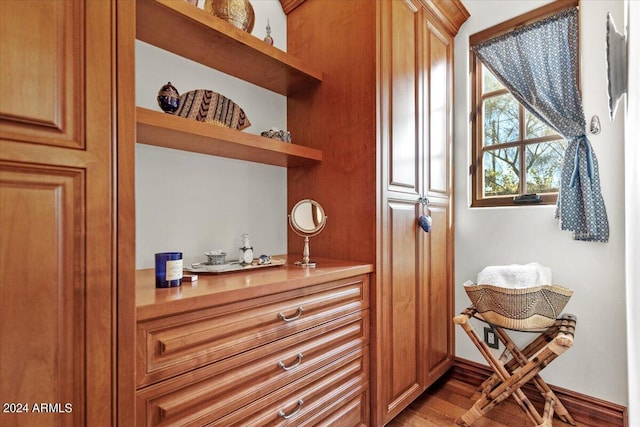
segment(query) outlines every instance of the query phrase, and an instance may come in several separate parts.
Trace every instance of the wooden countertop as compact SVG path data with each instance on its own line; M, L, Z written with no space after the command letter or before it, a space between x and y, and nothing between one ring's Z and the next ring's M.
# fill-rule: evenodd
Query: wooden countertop
M322 283L373 272L373 265L321 258L314 259L317 263L316 268L301 268L292 264L301 257L298 255L280 255L273 258L287 258L287 262L283 265L250 270L215 274L198 273L198 280L194 282L183 282L181 287L155 289L155 273L153 268L136 271L136 312L138 320L146 320L178 312L184 312L236 302L265 295L302 288Z

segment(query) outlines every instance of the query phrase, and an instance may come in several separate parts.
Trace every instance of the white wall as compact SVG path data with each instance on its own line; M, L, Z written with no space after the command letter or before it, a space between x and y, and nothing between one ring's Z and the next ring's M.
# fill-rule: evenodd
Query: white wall
M162 251L183 251L186 264L205 260L203 251L219 249L226 251L231 259L237 258L241 233L250 233L256 255L286 253L287 214L286 209L286 168L278 167L138 144L136 150L136 268L153 268L154 253ZM286 97L239 80L142 42L136 40L136 105L160 111L156 101L157 92L168 80L182 93L196 89L207 89L219 92L239 104L244 110L252 124L245 132L257 134L272 127L286 129ZM265 36L268 18L276 47L286 51L286 18L278 0L253 0L256 18L253 35L261 39Z
M462 0L471 16L463 26L455 41L454 161L456 198L455 224L456 242L456 311L463 310L470 302L461 284L467 280L475 280L478 272L486 265L520 264L535 261L552 269L555 283L571 288L575 292L565 310L578 316L575 345L541 374L548 383L627 406L626 334L625 299L624 156L623 119L619 116L613 124L608 121L605 53L605 23L607 12L611 11L617 22L623 22L623 1L582 0L581 5L581 76L584 110L588 120L596 113L602 121L602 134L590 137L599 162L601 185L610 224L610 241L606 243L579 242L572 240L570 233L561 231L554 217L555 206L541 206L505 208L470 208L470 182L468 174L470 159L468 36L540 6L549 1L528 1ZM486 363L459 327L456 333L456 356ZM532 337L528 334L520 334L515 340L525 343Z
M629 427L640 427L640 282L638 278L640 274L640 221L640 167L638 163L640 156L640 92L640 82L637 77L640 73L640 2L627 0L627 13L629 62L628 75L635 78L629 78L628 97L628 109L625 133L625 162L626 227L627 231L626 254L627 307L628 317L627 321L629 380Z

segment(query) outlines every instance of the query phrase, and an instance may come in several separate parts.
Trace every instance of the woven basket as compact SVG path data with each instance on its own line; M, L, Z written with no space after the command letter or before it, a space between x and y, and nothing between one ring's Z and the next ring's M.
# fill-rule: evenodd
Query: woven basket
M555 285L543 285L532 287L513 289L483 284L481 285L465 285L464 288L477 311L486 322L502 327L519 330L536 329L544 329L552 325L559 316L573 293L570 289Z

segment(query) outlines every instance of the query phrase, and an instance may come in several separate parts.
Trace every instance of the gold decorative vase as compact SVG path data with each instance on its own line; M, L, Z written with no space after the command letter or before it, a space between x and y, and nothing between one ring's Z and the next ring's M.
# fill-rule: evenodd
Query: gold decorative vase
M249 0L205 0L204 9L213 15L228 22L238 28L251 34L254 24L255 17L253 8Z

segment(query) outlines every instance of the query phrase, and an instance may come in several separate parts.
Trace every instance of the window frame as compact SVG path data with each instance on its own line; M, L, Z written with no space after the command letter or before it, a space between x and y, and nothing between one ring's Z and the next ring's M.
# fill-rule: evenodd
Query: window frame
M517 141L484 146L483 117L483 101L487 98L503 93L511 93L505 88L483 94L483 85L482 64L471 49L474 46L490 39L514 30L522 26L533 23L570 8L579 6L579 0L559 0L477 33L470 36L469 41L471 97L471 105L472 109L470 117L471 125L471 164L469 170L471 178L471 207L528 206L532 204L518 204L514 202L514 195L496 196L484 196L484 180L483 157L485 152L497 148L519 147L521 151L520 160L519 194L523 194L523 180L525 172L526 145L564 139L553 136L525 139L523 125L525 118L524 107L517 100L519 107L519 113L520 133ZM539 194L543 202L535 205L547 205L556 204L558 192ZM580 67L578 65L578 85L580 88L579 73Z

